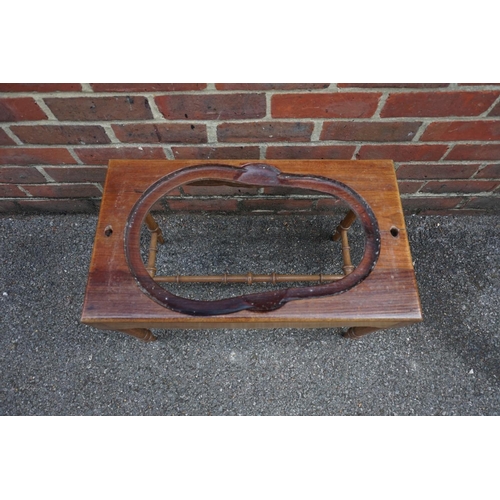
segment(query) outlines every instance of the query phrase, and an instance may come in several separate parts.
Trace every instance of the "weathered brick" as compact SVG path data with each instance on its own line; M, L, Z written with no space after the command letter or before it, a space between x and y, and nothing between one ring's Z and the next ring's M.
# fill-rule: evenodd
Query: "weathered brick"
M107 165L110 159L165 159L165 154L162 148L144 147L104 147L100 148L75 148L75 152L78 156L85 164L96 165Z
M61 120L82 121L136 120L149 119L153 117L149 104L146 98L142 96L95 97L89 97L55 98L45 98L44 101L58 119Z
M477 173L476 178L487 178L496 179L494 178L500 179L500 164L492 164L486 166L481 170Z
M30 167L0 167L0 183L41 183L45 182L45 178L36 168Z
M155 98L156 103L159 109L167 119L189 120L217 120L240 119L261 118L265 116L266 112L266 103L265 94L206 94L192 95L188 94L159 96Z
M81 91L81 84L77 83L0 83L0 92L46 92L69 91Z
M174 211L185 212L194 212L215 211L232 212L236 211L238 207L238 203L236 199L213 198L213 199L204 200L196 199L169 199L168 204L169 208Z
M446 193L467 193L488 192L494 190L500 183L497 181L475 180L451 180L449 181L429 181L420 191L424 193L433 193L437 194Z
M240 147L172 147L172 149L175 159L248 159L258 159L260 156L260 148L257 146L242 146Z
M380 114L381 117L413 117L464 116L476 116L486 111L500 94L498 91L479 91L473 92L460 91L458 92L427 92L399 93L391 94L388 98Z
M12 214L17 213L20 211L20 207L18 205L15 201L11 200L0 199L0 213L7 214Z
M111 143L105 132L101 126L87 125L39 125L35 126L11 126L11 130L18 136L21 141L27 144L67 144L71 145L78 144L102 144Z
M422 122L365 122L324 122L320 140L351 141L386 142L411 141L417 132Z
M455 145L445 159L448 160L467 160L471 161L484 160L498 160L500 157L500 144L479 144L475 145Z
M400 165L397 171L397 175L398 179L452 179L456 178L467 179L473 175L478 169L480 164L454 164L450 165L437 163L430 163L428 164L404 164Z
M52 164L73 164L77 163L66 148L33 148L13 147L11 148L0 148L0 165L23 165Z
M97 197L101 197L102 195L101 191L93 184L52 184L31 185L24 185L23 188L35 197L54 198L78 198Z
M266 158L271 159L351 159L355 150L355 146L268 146L266 153Z
M187 184L181 187L186 195L195 196L227 196L250 195L256 195L258 192L258 188L239 185L229 185L206 181L207 182L192 184Z
M121 83L92 83L91 86L95 92L146 92L179 91L202 90L206 88L207 84L205 83L127 83L129 84Z
M357 156L357 159L391 159L396 162L409 161L419 161L440 160L449 146L443 145L436 145L410 144L408 145L370 145L362 146Z
M338 83L336 87L343 88L440 88L447 87L451 84L447 83Z
M75 199L50 199L44 200L29 198L16 201L22 211L32 213L96 213L97 211L95 204L91 200Z
M500 102L498 102L493 108L488 115L489 116L500 116Z
M15 197L26 197L26 193L25 193L17 186L13 184L0 184L0 197L10 198Z
M0 146L14 145L16 144L7 134L3 129L0 129Z
M217 83L215 86L217 90L283 90L298 90L321 89L329 87L330 83Z
M398 186L400 194L411 194L416 192L420 189L424 182L420 181L398 181Z
M35 120L46 120L47 116L34 100L30 97L24 97L20 98L8 98L0 99L0 122L34 121Z
M258 199L245 199L241 201L241 206L243 211L267 211L280 212L313 211L313 199L299 199L281 198L277 199L263 198Z
M313 127L313 123L287 122L257 122L255 123L226 123L222 124L217 127L217 137L220 142L268 142L304 142L309 141L312 133Z
M491 211L496 211L500 210L500 197L488 196L486 197L475 197L471 198L469 202L464 206L468 209L481 209Z
M121 142L132 143L207 143L207 135L206 126L198 124L168 123L153 124L147 123L134 123L136 124L111 125L117 137Z
M427 141L496 141L500 140L500 121L466 121L436 122L430 123L424 132L420 140L424 142Z
M107 171L107 167L74 166L69 167L44 167L44 170L54 181L64 183L79 183L94 182L103 183L105 179Z
M440 210L444 210L454 208L461 202L465 199L462 197L414 197L412 198L402 198L402 204L404 209L409 210L420 210L427 209Z
M277 94L272 96L271 105L273 118L367 118L372 116L377 108L378 103L381 93L345 93L317 93Z

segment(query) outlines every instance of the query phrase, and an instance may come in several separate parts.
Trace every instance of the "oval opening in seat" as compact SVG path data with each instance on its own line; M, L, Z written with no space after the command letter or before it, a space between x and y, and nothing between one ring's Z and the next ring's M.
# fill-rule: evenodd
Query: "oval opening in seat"
M379 254L380 240L377 223L367 203L348 186L327 178L282 173L272 165L251 164L241 167L218 165L202 165L185 168L164 177L150 187L136 204L130 215L125 236L126 254L130 269L142 290L155 301L178 312L195 315L226 314L246 309L263 312L280 307L290 300L331 295L344 292L362 281L373 269ZM349 243L342 238L334 242L331 238L348 209L356 211L358 219L348 231ZM163 233L164 244L158 244L158 233L143 223L150 209ZM349 245L353 269L346 272L342 248Z

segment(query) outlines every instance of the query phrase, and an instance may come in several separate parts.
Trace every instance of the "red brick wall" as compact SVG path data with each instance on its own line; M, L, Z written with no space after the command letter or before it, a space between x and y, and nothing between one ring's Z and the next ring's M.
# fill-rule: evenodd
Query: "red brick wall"
M226 159L267 159L288 158L394 159L404 206L407 210L425 213L481 213L500 210L500 84L0 84L0 212L41 211L95 211L101 196L107 161L111 158ZM179 193L177 207L234 207L227 199L206 200L211 193L223 196L228 193L205 188ZM245 201L246 206L256 209L258 198ZM307 205L307 200L300 199L297 206ZM195 204L192 196L201 196Z

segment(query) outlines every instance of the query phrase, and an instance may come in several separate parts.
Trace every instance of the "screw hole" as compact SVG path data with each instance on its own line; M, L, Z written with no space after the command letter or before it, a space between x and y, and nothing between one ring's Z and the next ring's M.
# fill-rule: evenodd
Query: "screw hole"
M390 231L391 235L395 238L397 238L399 234L399 229L395 227L391 227Z
M106 237L110 237L112 235L113 231L112 226L109 225L105 228L104 233Z

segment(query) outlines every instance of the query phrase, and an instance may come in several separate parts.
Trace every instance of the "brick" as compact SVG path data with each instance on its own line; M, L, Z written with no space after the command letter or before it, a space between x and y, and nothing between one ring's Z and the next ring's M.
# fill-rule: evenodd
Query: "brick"
M107 165L110 159L166 159L165 154L162 148L144 147L104 147L100 148L75 148L75 152L78 156L85 164L96 165Z
M427 141L496 141L500 140L500 120L496 121L466 121L436 122L430 123L426 129L420 140L424 142Z
M85 144L104 144L111 143L105 131L101 126L69 125L38 125L36 126L12 126L11 129L19 138L23 143L30 144L45 144L49 145L62 144L74 145Z
M285 187L263 187L262 193L265 195L277 195L284 196L303 195L316 196L321 195L325 194L314 190L308 190L299 188Z
M389 96L380 114L381 117L429 117L452 116L476 116L486 111L500 94L500 92L490 91L462 92L434 92L396 93Z
M21 98L10 98L0 99L0 122L34 121L37 120L46 120L47 116L34 100L29 97L25 97Z
M36 169L32 167L0 167L0 183L41 183L45 182L44 176Z
M336 87L343 88L406 88L444 88L449 86L449 83L338 83Z
M138 120L154 118L146 98L141 96L119 96L117 97L93 97L59 98L45 98L44 101L54 114L60 120L83 121L96 121L101 120L105 121L114 120Z
M488 115L489 116L500 116L500 102L493 107L493 108Z
M195 212L214 211L233 212L237 210L238 206L237 200L233 199L214 198L206 200L192 199L180 199L176 200L169 199L168 204L169 208L174 211L185 212Z
M268 146L266 153L266 158L271 159L351 159L355 150L355 146Z
M269 211L278 212L313 211L313 200L309 199L289 199L285 198L277 199L262 198L258 199L245 199L241 201L242 210L247 211Z
M386 142L411 141L417 132L422 122L324 122L320 140L351 141Z
M436 164L431 163L427 164L421 164L417 165L413 164L404 164L400 165L397 171L397 175L398 179L452 179L456 178L467 179L473 175L478 169L480 164L470 165L455 164L449 165L437 163Z
M455 145L445 159L448 160L466 160L470 161L485 160L498 160L500 157L500 144L480 144L476 145Z
M411 194L416 192L422 187L423 183L424 182L418 181L398 181L398 186L400 194Z
M55 198L78 198L97 197L101 197L102 195L101 191L93 184L44 184L42 185L25 185L22 187L34 197Z
M321 93L277 94L272 96L271 105L273 118L367 118L372 116L377 108L378 103L381 93L352 93Z
M500 197L495 197L491 196L489 197L475 197L471 198L469 202L464 206L468 209L479 209L491 211L500 211Z
M494 190L500 183L496 181L474 180L451 180L449 181L429 181L420 191L424 193L433 193L437 194L446 193L467 193L488 192Z
M64 183L82 183L91 182L104 183L107 171L107 167L72 166L70 167L45 167L44 170L54 181Z
M7 135L7 134L3 129L0 129L0 146L15 145L17 144Z
M415 197L411 198L401 198L402 204L404 209L409 210L420 210L425 209L444 210L454 208L461 202L465 199L461 197Z
M362 146L357 156L357 159L391 159L396 162L409 161L422 161L437 160L441 159L449 147L445 145L430 145L412 144L410 145L370 145Z
M205 125L195 124L172 123L162 124L139 123L135 124L111 125L117 137L121 142L132 143L207 143L207 133Z
M483 169L479 171L475 177L478 178L489 178L493 179L495 178L500 179L500 164L491 164L493 165L488 165L483 168Z
M17 213L21 210L20 209L18 205L15 201L11 200L1 200L0 198L0 213L5 214L12 214Z
M10 198L15 197L26 197L26 193L25 193L17 186L13 184L0 184L0 197Z
M261 118L265 116L266 112L266 103L265 94L208 94L198 95L183 94L179 95L168 95L156 97L155 101L165 118L169 119L186 120L217 120L240 119Z
M121 83L92 83L91 86L95 92L156 92L202 90L206 88L207 84L205 83L127 83L129 84Z
M256 159L260 158L260 148L257 146L243 146L239 147L172 147L172 149L175 159Z
M22 211L32 213L96 213L97 211L96 207L91 200L75 199L63 199L41 200L29 198L26 199L18 200L17 203Z
M184 194L192 196L227 196L250 195L254 195L258 194L258 187L250 187L239 185L228 185L206 181L205 183L187 184L182 187Z
M295 90L324 89L329 87L330 83L224 83L214 84L217 90L283 90Z
M326 198L318 199L316 205L316 211L338 211L342 209L349 209L346 203L339 199L331 197L333 198Z
M81 84L77 83L0 83L0 92L47 92L70 91L81 91Z
M12 148L0 148L0 165L19 165L54 164L73 164L77 163L66 148L32 148L14 147Z
M314 127L312 123L288 122L259 122L255 123L226 123L222 124L217 127L217 137L220 142L243 142L247 143L262 142L304 142L309 141Z

